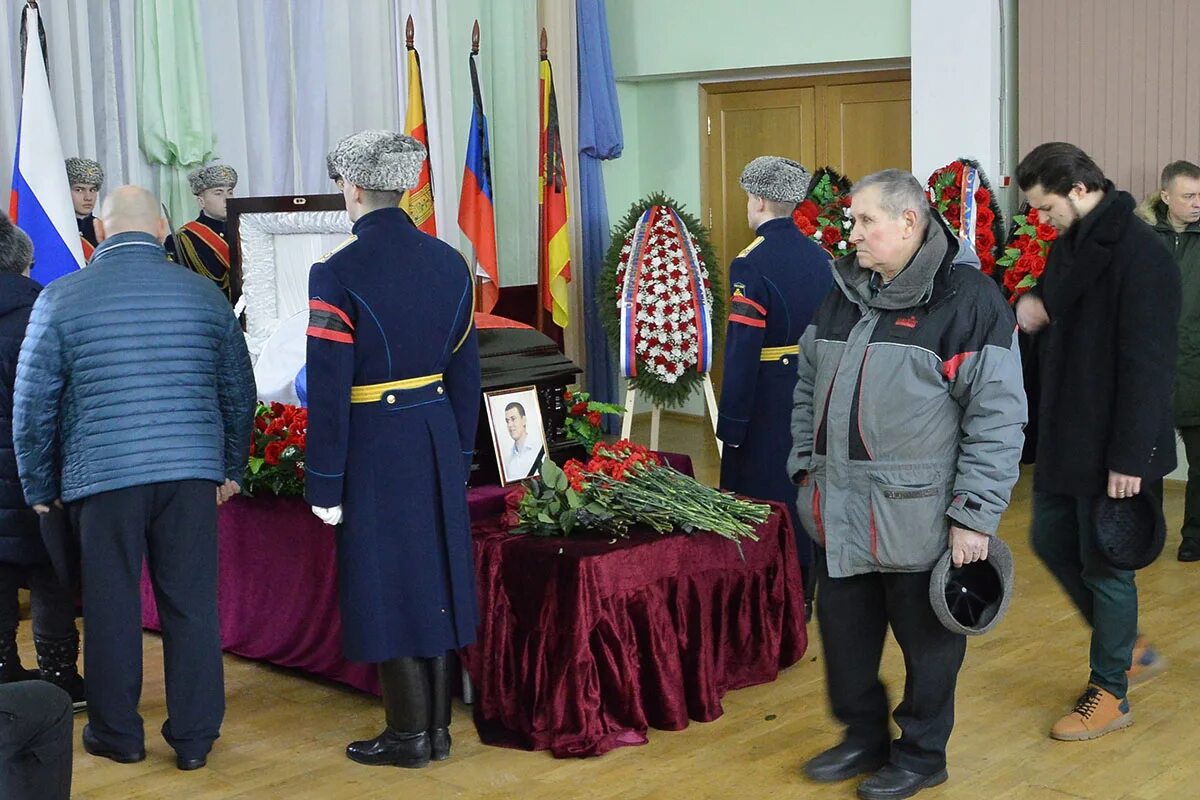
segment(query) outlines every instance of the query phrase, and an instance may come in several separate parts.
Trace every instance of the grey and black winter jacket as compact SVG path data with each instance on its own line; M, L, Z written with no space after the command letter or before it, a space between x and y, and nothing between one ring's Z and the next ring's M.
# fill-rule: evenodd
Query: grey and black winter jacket
M1027 412L1013 314L993 281L979 271L977 258L939 219L929 225L924 244L906 268L888 285L872 286L872 272L859 267L853 254L835 263L835 284L800 341L799 373L792 418L793 449L787 466L799 488L798 511L803 524L825 549L831 578L879 571L916 572L930 570L948 546L949 524L994 535L1017 478Z

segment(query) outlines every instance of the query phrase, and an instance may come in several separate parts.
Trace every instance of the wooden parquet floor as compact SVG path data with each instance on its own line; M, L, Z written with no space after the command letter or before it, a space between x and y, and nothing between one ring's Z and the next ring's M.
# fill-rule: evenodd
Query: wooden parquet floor
M377 700L348 689L231 656L226 658L228 716L207 768L187 774L175 770L172 752L156 733L165 715L160 638L146 634L143 706L149 756L142 764L124 766L86 755L78 741L83 715L76 722L75 797L81 800L235 799L342 800L473 798L524 800L687 798L853 798L854 781L825 787L808 783L798 771L803 760L837 741L838 728L827 712L819 638L813 628L809 654L773 683L729 693L722 718L678 732L651 731L649 745L621 749L594 760L557 760L548 755L482 746L463 705L455 706L453 758L420 771L362 767L349 762L341 752L347 740L375 735L383 718ZM1135 725L1094 742L1062 743L1049 740L1047 730L1081 692L1087 677L1087 630L1028 547L1029 480L1024 476L1002 530L1017 557L1017 592L1009 616L993 634L971 642L958 689L957 726L949 748L950 782L919 796L931 800L1066 800L1189 800L1200 797L1200 686L1195 665L1200 662L1200 564L1184 565L1173 558L1182 513L1182 485L1169 485L1167 507L1172 539L1160 561L1139 575L1143 628L1171 662L1170 670L1132 693ZM670 417L664 423L663 449L693 453L701 478L715 481L716 457L706 427ZM903 676L898 649L890 643L883 668L895 695ZM33 653L27 625L22 625L21 648L28 661Z

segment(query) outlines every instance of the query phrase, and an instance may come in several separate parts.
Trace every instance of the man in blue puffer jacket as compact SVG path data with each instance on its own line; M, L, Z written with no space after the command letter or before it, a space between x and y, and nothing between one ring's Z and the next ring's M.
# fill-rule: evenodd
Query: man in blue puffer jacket
M161 733L176 751L179 769L203 767L224 715L224 693L217 610L217 506L236 493L245 468L255 402L255 386L244 338L226 300L210 282L167 261L162 243L168 229L156 199L142 188L120 187L108 197L96 226L100 244L87 268L59 279L44 289L35 304L19 359L15 391L14 442L26 500L41 513L62 501L80 535L90 721L82 735L86 751L125 764L145 758L143 722L137 712L141 683L140 575L143 556L147 557L162 621L168 716Z

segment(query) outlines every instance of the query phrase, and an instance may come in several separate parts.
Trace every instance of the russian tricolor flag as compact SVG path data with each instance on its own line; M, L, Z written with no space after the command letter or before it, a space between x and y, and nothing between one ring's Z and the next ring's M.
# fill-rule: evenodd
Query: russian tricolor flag
M9 216L33 241L35 262L31 277L44 285L57 278L81 268L84 262L81 240L75 218L57 123L52 104L46 68L39 42L37 9L26 6L22 26L29 32L24 62L24 75L21 110L13 172Z
M482 281L479 311L490 313L497 303L499 295L499 283L489 149L486 117L484 112L475 61L474 52L469 61L473 93L473 109L460 198L458 221L461 228L473 245L476 275Z

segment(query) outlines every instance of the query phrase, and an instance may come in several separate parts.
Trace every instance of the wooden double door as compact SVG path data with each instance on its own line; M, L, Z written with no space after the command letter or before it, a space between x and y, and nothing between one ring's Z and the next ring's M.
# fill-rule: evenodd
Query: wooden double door
M911 168L910 84L908 70L786 79L702 84L702 207L723 272L729 263L754 237L746 221L746 197L737 180L746 163L760 155L778 155L795 159L812 172L827 165L854 180L882 168Z

